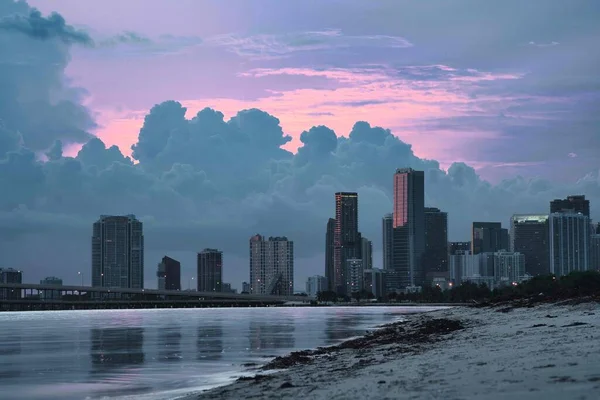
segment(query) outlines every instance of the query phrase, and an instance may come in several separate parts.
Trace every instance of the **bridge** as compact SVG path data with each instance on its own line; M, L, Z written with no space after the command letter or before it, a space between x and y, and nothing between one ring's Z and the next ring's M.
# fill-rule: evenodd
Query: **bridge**
M0 283L0 311L70 310L77 309L183 308L212 307L251 307L282 306L288 304L308 304L315 298L304 296L273 296L250 294L242 294L219 292L202 292L190 290L178 291L146 289L134 289L79 286L61 286L37 284L30 284Z

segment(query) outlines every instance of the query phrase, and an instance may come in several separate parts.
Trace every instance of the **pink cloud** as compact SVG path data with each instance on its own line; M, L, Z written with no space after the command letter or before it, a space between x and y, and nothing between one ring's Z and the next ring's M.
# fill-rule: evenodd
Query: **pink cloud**
M448 165L455 159L463 157L464 145L475 140L488 140L499 136L498 132L483 131L479 132L452 130L426 130L422 127L424 122L445 118L486 114L492 116L510 103L511 99L489 96L478 96L474 98L469 95L469 88L481 81L508 79L520 79L519 75L471 72L470 79L455 79L451 76L445 79L417 80L395 76L382 68L334 69L321 70L297 68L276 69L254 69L240 75L252 80L275 75L288 75L324 78L338 82L342 86L335 89L304 88L282 91L270 91L269 95L253 100L244 100L229 98L209 98L180 100L188 109L187 117L191 118L202 108L211 107L223 112L227 118L245 108L259 108L279 118L284 131L294 139L285 147L294 152L301 144L299 139L301 132L315 125L326 125L335 130L339 136L347 136L356 121L363 120L390 129L405 142L412 144L415 152L420 157L439 160L442 165ZM146 111L120 112L106 110L99 112L99 122L102 127L95 133L109 145L116 143L126 155L130 155L130 146L135 143ZM454 69L442 66L433 66L444 72L453 74Z

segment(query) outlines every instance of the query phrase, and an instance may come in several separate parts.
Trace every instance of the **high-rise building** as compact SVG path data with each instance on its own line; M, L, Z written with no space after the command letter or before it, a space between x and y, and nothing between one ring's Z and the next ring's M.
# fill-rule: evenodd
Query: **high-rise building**
M363 260L355 258L345 260L347 261L346 275L346 288L345 293L350 296L352 293L361 292L364 288L363 276L364 268Z
M22 284L22 273L20 270L16 270L12 268L0 268L0 283L9 284ZM17 289L2 288L0 291L0 300L17 300L22 298L22 294L21 290Z
M600 222L596 224L595 228L595 232L596 234L600 234Z
M372 242L366 238L362 236L361 242L362 244L361 255L363 262L363 266L365 269L369 269L373 268L372 251Z
M388 270L392 269L393 258L392 254L393 246L393 215L394 214L390 213L385 215L382 219L382 231L383 253L383 269Z
M472 246L471 250L472 254L476 254L488 252L496 252L502 250L509 250L509 239L508 230L501 227L501 223L497 222L472 222L472 238L471 242Z
M573 195L568 197L565 199L556 199L550 202L550 213L555 213L562 212L568 210L574 211L576 213L580 213L590 218L590 202L586 199L584 195Z
M501 251L494 253L494 279L496 284L501 285L508 285L520 282L525 278L525 268L526 258L524 254L516 252Z
M423 267L428 283L437 277L447 277L448 269L448 224L447 213L441 211L437 208L425 208L425 250L423 256Z
M344 294L346 286L346 274L347 260L361 257L362 244L361 237L358 228L358 194L354 192L340 192L335 193L336 213L334 235L334 258L333 289L340 294Z
M363 279L364 289L369 292L372 293L375 298L381 298L386 296L386 275L388 271L376 268L371 269L365 269L363 272Z
M335 271L334 266L334 237L336 220L330 217L327 224L325 246L325 277L327 280L328 287L328 291L335 291L334 282Z
M471 251L471 243L472 242L469 241L465 242L449 242L448 245L448 251L449 255L454 255L459 253L460 251L462 255L464 251L472 252Z
M98 221L93 224L92 247L92 287L122 288L134 288L141 289L144 285L144 246L143 225L134 215L118 216L102 215Z
M589 269L592 270L600 271L600 232L592 234L590 238L590 258Z
M312 297L316 297L318 293L327 291L328 287L327 278L319 275L315 275L307 279L306 286L306 291L307 295Z
M581 213L566 209L564 212L553 213L549 215L550 266L550 272L558 276L566 275L574 271L584 271L589 268L590 234L590 222L589 217Z
M206 248L197 255L197 290L203 292L222 292L223 260L223 252L217 249Z
M181 267L180 262L167 256L164 256L161 261L158 265L157 275L158 281L158 290L181 290Z
M529 275L533 276L550 274L549 255L549 236L548 215L531 215L513 215L511 218L510 237L511 241L510 250L524 255L525 263L525 272Z
M267 241L263 236L258 234L250 237L250 293L254 294L273 295L293 295L294 291L294 247L293 242L284 237L269 237Z
M53 276L51 277L47 277L42 280L40 280L40 285L63 286L63 280L59 278Z
M251 290L250 288L250 284L247 282L242 282L242 293L246 293L249 294Z
M410 168L397 169L394 175L393 224L393 274L389 275L390 285L402 290L408 287L422 286L424 282L424 272L422 266L422 258L425 247L425 224L424 201L424 172L414 170Z

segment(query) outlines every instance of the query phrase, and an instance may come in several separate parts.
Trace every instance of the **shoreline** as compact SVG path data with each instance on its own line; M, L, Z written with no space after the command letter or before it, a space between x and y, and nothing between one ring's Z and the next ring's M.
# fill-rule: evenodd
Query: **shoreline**
M600 323L600 303L583 299L573 299L556 303L529 304L518 302L478 307L458 306L447 309L406 315L402 321L385 324L361 337L350 339L333 346L295 352L276 358L252 371L254 376L240 378L232 383L199 393L190 393L179 400L232 399L242 398L263 399L311 399L412 398L501 399L511 395L521 399L593 399L600 395L600 360L591 355L600 353L600 334L595 333Z

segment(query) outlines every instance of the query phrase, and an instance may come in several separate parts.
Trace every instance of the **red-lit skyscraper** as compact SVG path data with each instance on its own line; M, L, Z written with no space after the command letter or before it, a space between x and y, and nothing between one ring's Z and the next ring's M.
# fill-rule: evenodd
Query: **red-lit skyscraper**
M424 277L422 260L425 244L424 189L424 172L414 170L410 168L397 169L394 176L393 231L393 258L392 267L394 274L390 275L390 289L404 289L408 287L424 285Z
M354 192L335 192L336 214L334 232L333 267L333 283L332 287L338 294L345 294L347 259L361 259L361 236L358 230L358 194Z

